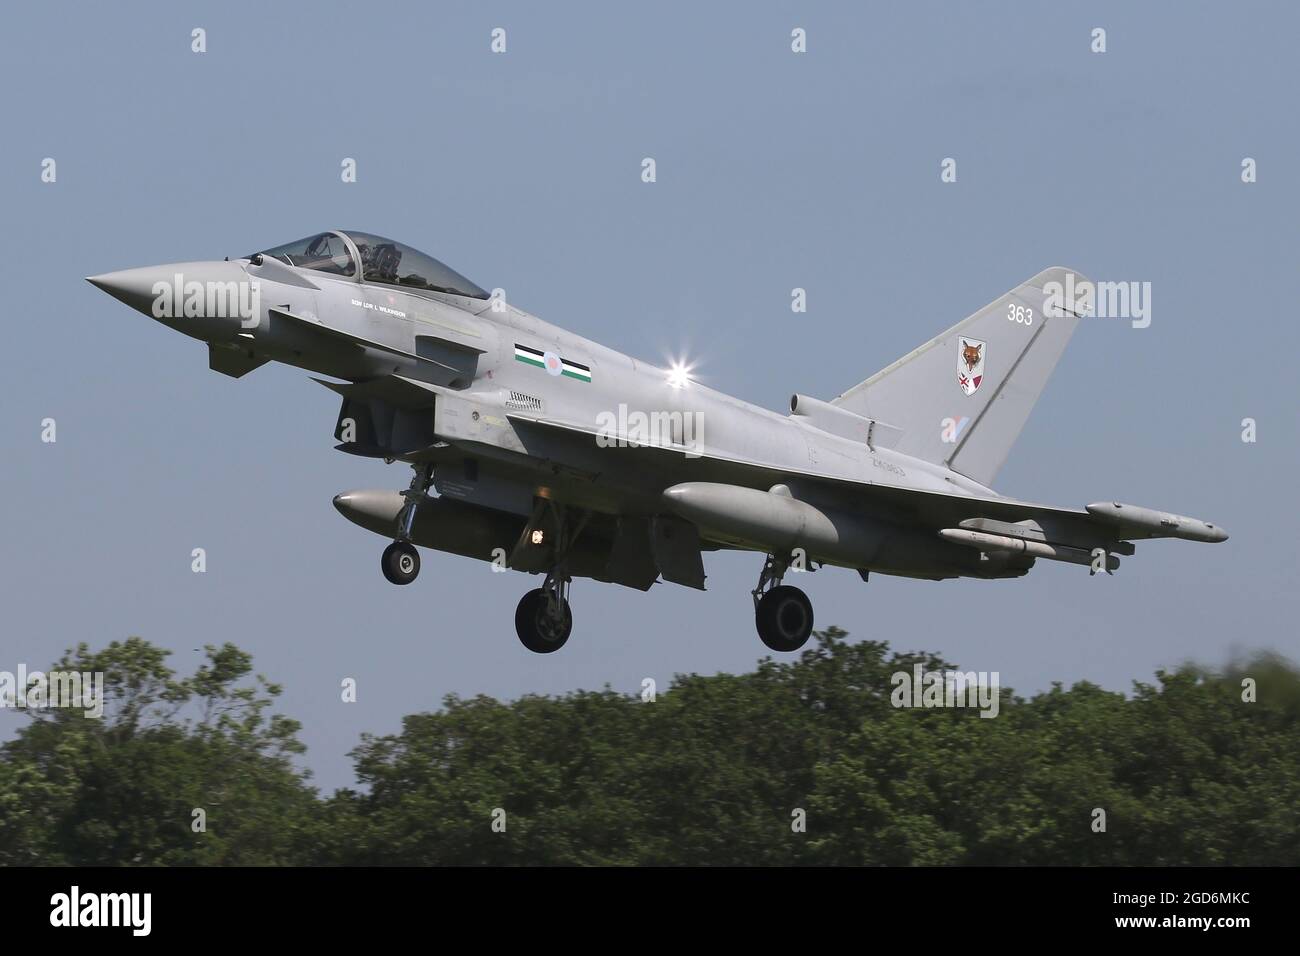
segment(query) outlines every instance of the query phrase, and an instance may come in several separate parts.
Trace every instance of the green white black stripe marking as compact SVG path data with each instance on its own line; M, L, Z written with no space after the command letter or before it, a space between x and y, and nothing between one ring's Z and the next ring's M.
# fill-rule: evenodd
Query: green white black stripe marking
M588 366L536 349L515 343L515 360L543 369L552 375L559 375L586 382L591 382L591 372ZM548 362L548 357L554 359L554 362Z
M591 382L591 375L589 367L562 358L562 375L586 382Z
M540 368L545 368L544 356L543 352L520 345L515 343L515 356L516 360L530 364Z

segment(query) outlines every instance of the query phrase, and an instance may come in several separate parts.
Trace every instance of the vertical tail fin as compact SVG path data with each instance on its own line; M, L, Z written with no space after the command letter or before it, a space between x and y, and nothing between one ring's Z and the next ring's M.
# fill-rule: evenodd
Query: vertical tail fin
M923 460L941 463L981 484L990 485L1013 445L1080 319L1064 309L1045 315L1046 285L1054 281L1064 287L1069 269L1052 266L846 392L831 402L849 411L904 429L896 450ZM1084 280L1082 274L1074 273L1076 286Z

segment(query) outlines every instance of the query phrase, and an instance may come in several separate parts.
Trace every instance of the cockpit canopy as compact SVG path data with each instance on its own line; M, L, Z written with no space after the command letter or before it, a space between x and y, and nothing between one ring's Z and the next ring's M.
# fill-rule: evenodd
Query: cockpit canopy
M490 298L488 292L434 258L403 244L371 234L350 230L346 232L325 232L261 252L295 267L353 278L357 277L358 257L360 264L360 281L392 285L414 290L427 290L482 299Z
M356 276L356 262L348 245L339 233L326 232L266 250L260 254L275 258L296 267L351 277Z

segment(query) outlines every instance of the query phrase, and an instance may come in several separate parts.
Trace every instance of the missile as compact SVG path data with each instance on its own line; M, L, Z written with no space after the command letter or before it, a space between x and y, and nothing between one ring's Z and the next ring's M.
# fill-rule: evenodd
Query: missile
M999 552L1018 553L1028 556L1089 566L1093 563L1092 553L1085 549L1050 544L1029 539L966 529L943 529L937 533L946 541L987 552ZM1113 555L1106 554L1106 569L1112 571L1119 567L1119 559Z
M1127 530L1145 532L1151 537L1170 537L1203 542L1221 542L1227 540L1228 534L1222 529L1210 523L1193 518L1116 502L1087 504L1086 510L1095 517Z
M1096 529L1092 534L1076 527L1064 528L1048 523L1046 529L1039 521L1028 519L1015 523L980 517L961 521L958 527L969 530L978 531L1081 549L1090 552L1098 546L1111 553L1131 556L1136 553L1132 542L1117 540L1112 529Z

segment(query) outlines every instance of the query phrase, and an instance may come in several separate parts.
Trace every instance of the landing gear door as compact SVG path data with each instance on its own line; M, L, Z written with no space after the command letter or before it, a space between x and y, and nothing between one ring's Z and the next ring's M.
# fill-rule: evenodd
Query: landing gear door
M705 575L701 555L699 534L695 525L680 518L665 516L657 516L651 522L651 541L653 554L661 576L666 581L704 590Z

